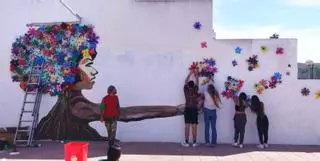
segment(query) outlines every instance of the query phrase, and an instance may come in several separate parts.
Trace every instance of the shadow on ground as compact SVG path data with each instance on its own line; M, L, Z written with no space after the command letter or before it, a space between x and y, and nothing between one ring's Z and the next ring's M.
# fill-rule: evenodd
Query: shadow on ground
M242 149L231 147L231 145L222 144L215 147L211 147L201 146L195 148L191 147L189 148L181 147L180 144L174 143L121 143L122 153L125 155L177 155L216 156L226 156L252 152L259 151L255 145L248 145ZM17 150L21 153L20 154L11 156L6 152L0 154L0 158L17 159L64 159L64 144L56 142L44 142L40 148L21 148ZM320 152L320 146L305 146L283 145L272 145L267 149L262 150L265 151L290 152L304 152L309 153L316 152ZM90 142L89 147L88 157L98 157L105 156L107 151L108 146L106 142Z

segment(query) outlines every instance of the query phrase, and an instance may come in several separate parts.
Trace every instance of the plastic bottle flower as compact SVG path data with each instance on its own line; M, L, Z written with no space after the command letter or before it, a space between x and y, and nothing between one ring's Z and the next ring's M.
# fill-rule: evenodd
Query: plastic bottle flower
M283 55L284 53L284 49L282 47L278 47L276 50L276 54L279 55Z
M263 44L260 48L261 52L265 53L266 52L268 51L268 47L264 45Z
M319 90L315 93L316 97L315 95L316 99L320 99L320 90Z
M194 23L193 26L195 29L200 30L202 26L202 24L201 23L197 21L197 22Z
M304 96L308 96L310 94L310 90L307 88L305 87L301 89L301 94Z
M248 70L250 71L254 71L252 70L259 67L258 60L258 56L256 55L251 56L253 57L249 57L249 59L247 59L248 66Z
M236 60L233 60L232 63L233 67L237 66L238 64Z
M244 81L243 80L239 80L234 78L230 76L229 77L228 75L227 80L225 83L225 89L222 93L223 96L227 98L227 99L232 98L235 96L237 96L238 92L240 91L243 86Z

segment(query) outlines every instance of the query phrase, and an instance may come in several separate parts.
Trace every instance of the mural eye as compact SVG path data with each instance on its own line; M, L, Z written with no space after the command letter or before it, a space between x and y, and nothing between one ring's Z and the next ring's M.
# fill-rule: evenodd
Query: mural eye
M94 62L89 62L91 63L88 63L84 66L88 67L91 67L93 63Z

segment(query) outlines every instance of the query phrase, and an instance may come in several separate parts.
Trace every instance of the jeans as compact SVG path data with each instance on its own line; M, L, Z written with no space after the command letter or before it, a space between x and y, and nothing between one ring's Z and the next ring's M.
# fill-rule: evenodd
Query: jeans
M210 136L209 132L210 126L211 124L211 131L212 135L211 140L211 144L216 144L217 142L217 138L216 123L217 117L216 110L211 110L206 108L202 108L205 110L203 110L204 114L205 130L205 139L206 143L210 143L209 136Z

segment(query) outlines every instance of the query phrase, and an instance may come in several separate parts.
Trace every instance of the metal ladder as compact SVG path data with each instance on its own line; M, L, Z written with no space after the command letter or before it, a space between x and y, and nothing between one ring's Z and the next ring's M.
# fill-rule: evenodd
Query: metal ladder
M24 97L21 111L17 128L16 129L13 145L14 147L21 146L26 147L30 147L37 146L33 144L33 138L37 124L38 124L39 116L39 110L41 102L42 96L42 91L40 86L41 84L41 75L43 68L43 63L39 64L36 64L32 63L32 67L30 72L28 76L27 84ZM22 137L23 135L27 137L23 138Z

